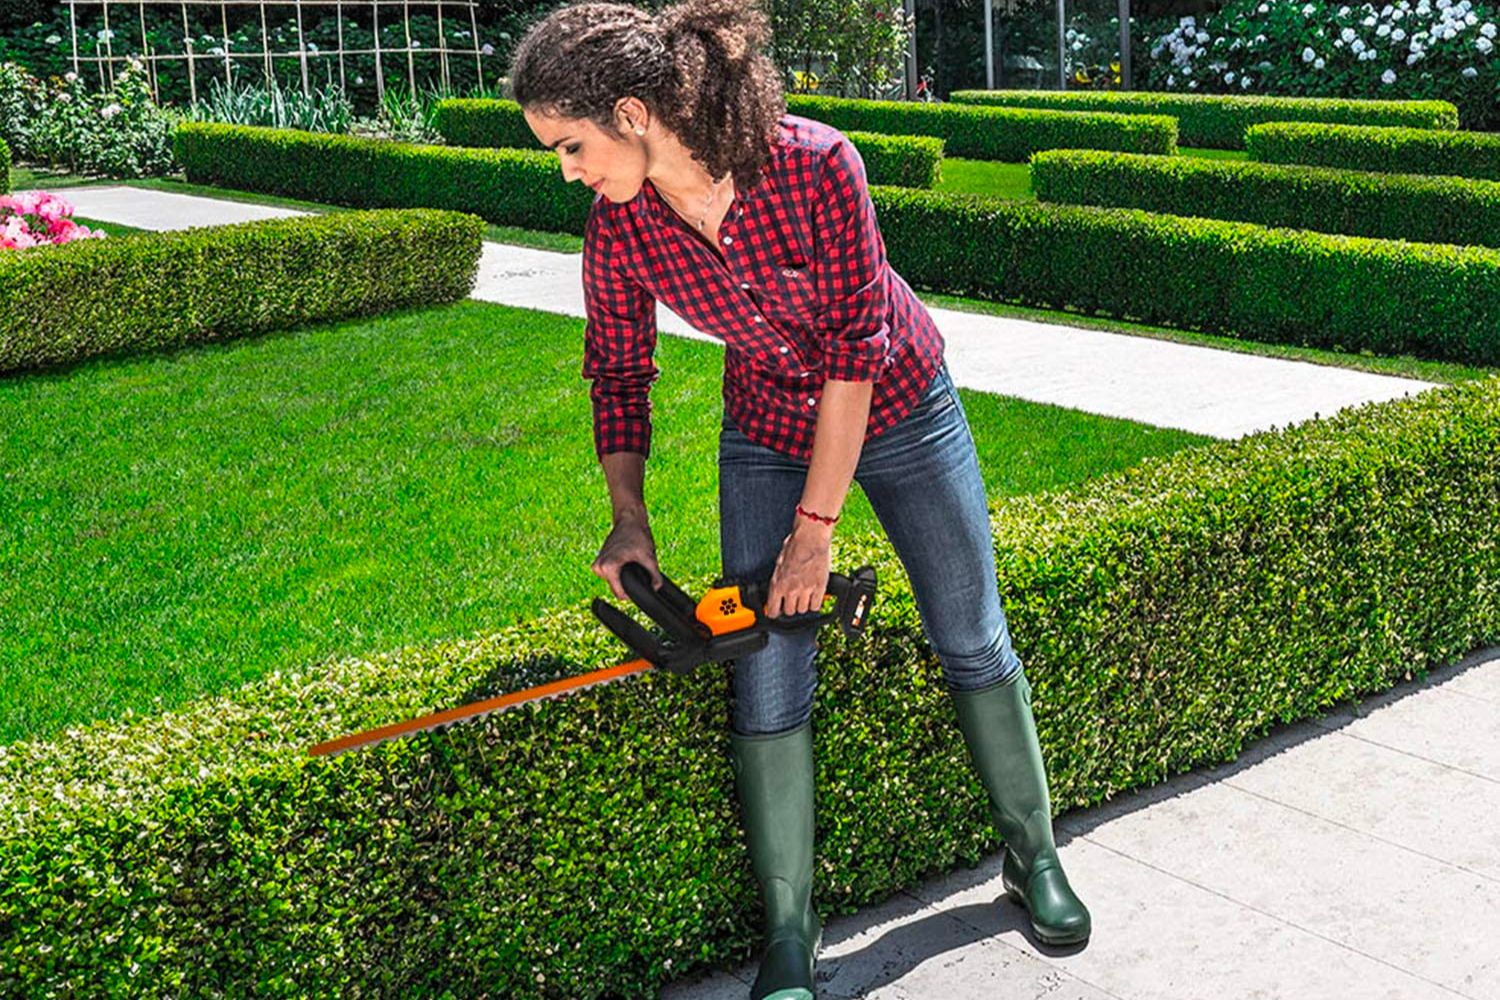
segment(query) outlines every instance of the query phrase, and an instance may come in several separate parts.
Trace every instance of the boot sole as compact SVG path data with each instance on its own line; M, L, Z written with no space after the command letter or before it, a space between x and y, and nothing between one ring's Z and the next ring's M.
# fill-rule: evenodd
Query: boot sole
M1007 887L1004 892L1007 898L1028 912L1028 921L1036 937L1045 944L1056 946L1072 945L1088 940L1091 935L1091 928L1081 933L1054 933L1038 925L1035 921L1030 919L1030 911L1023 896Z

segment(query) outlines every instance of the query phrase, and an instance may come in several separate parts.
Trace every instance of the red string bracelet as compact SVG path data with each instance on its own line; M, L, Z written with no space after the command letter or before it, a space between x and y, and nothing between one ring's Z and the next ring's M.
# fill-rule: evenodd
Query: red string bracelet
M841 515L836 515L832 517L825 517L809 511L802 507L799 502L796 508L796 513L820 523L831 525L836 523Z

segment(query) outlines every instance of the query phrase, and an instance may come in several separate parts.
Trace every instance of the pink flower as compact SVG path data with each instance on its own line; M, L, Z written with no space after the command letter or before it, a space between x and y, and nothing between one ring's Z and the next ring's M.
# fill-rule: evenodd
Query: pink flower
M63 199L44 191L24 191L9 195L0 195L0 249L26 249L41 245L58 245L86 238L104 238L106 234L76 223L70 218L74 207ZM33 228L28 222L28 216L38 221L38 228Z

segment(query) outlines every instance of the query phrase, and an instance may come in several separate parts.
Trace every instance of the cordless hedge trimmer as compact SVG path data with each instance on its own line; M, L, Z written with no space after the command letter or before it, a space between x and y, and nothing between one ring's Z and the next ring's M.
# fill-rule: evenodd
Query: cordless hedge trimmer
M554 698L658 668L680 676L705 663L725 661L767 646L771 631L797 631L835 621L851 639L861 634L877 586L873 566L860 567L850 578L831 572L824 600L835 597L834 609L771 617L763 615L770 584L719 581L696 603L662 573L662 586L656 590L646 567L633 561L622 566L620 581L628 597L667 633L664 643L619 609L597 597L591 602L594 615L641 658L624 663L315 745L308 751L315 756L330 755L420 732L438 729L542 699Z

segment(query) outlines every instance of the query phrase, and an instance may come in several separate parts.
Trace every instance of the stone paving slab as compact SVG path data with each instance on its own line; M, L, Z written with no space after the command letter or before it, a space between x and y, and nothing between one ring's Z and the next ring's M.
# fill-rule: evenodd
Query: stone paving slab
M1346 407L1418 393L1433 386L1423 381L1055 324L928 307L946 341L950 372L961 387L1228 439L1329 414ZM580 255L485 242L473 299L584 318ZM70 188L65 193L79 215L146 228L164 229L306 214L298 211L123 186ZM658 330L720 344L659 304Z

